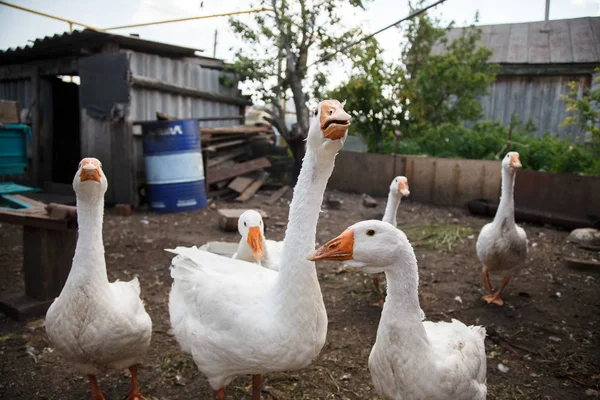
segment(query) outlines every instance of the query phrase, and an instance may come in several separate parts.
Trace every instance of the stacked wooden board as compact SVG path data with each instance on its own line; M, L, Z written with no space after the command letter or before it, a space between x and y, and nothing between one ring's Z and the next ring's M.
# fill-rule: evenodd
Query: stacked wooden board
M265 157L252 157L251 145L259 141L273 143L273 132L269 126L252 126L239 125L230 127L208 128L201 128L200 132L206 173L207 191L209 197L228 196L235 196L235 201L244 202L252 198L255 194L266 181L270 174L263 169L271 166L270 161Z

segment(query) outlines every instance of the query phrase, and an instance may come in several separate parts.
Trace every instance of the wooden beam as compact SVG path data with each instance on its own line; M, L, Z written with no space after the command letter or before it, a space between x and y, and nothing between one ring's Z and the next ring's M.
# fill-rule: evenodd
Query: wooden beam
M270 174L267 172L263 171L261 175L244 190L242 194L235 199L235 201L244 202L248 200L253 197L256 192L257 192L267 179Z
M207 169L218 165L226 161L231 160L236 157L244 154L248 151L248 147L240 147L242 148L232 149L228 153L212 158L208 159L207 164Z
M212 145L205 147L205 151L206 150L210 152L214 152L218 150L223 148L234 147L242 144L246 144L248 140L244 139L239 139L241 140L236 140L224 142Z
M240 121L244 119L244 115L237 115L235 116L227 116L213 117L191 118L185 118L183 119L188 119L195 120L201 122L225 121L233 121L238 120ZM132 125L139 125L143 123L150 122L150 121L134 121L133 120ZM200 128L203 129L213 129L211 128ZM158 111L157 114L159 113Z
M131 75L129 78L132 86L140 88L160 91L173 94L205 99L227 104L238 105L250 105L251 101L245 98L239 97L228 96L212 92L201 91L195 88L168 83L160 80L138 75Z
M78 66L77 57L66 57L52 60L42 60L23 64L23 63L0 66L0 81L6 80L27 79L31 77L33 71L37 69L42 76L71 75L78 75ZM25 107L29 105L21 105Z
M552 75L564 75L568 76L579 75L589 75L593 74L597 64L572 63L566 64L553 63L555 64L499 64L500 66L499 76L506 75L524 75L529 76Z
M275 204L279 199L285 195L290 188L288 185L285 185L271 195L265 202L266 204L271 205Z
M228 188L240 194L244 192L257 178L256 174L252 174L248 176L239 176L229 183Z
M230 168L226 168L220 169L216 171L207 170L207 180L209 184L220 182L249 172L264 168L270 167L271 165L270 161L265 157L260 158L256 159L242 163L238 163Z
M271 133L273 129L269 126L254 126L238 125L236 126L223 127L209 128L200 128L201 133L208 134L225 134L223 135L232 134L248 134Z

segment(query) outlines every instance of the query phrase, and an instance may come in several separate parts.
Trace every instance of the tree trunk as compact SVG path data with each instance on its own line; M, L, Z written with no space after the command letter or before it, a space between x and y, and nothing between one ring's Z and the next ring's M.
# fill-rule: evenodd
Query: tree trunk
M302 78L296 73L288 74L290 81L290 86L292 90L297 119L297 123L292 130L290 136L288 143L289 146L294 158L294 167L292 175L292 184L295 184L300 171L305 153L305 140L307 136L309 128L309 120L308 111L306 107L306 98L302 86Z

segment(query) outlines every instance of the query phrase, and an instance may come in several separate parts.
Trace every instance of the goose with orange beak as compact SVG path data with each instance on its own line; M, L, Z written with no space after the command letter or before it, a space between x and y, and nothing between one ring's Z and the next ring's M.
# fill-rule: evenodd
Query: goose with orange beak
M390 183L388 198L384 214L382 221L389 223L395 227L397 227L397 210L403 197L408 197L410 193L409 188L408 181L405 176L398 176ZM372 304L375 306L382 307L385 300L385 296L380 287L380 278L375 274L372 279L375 288L380 297L378 301Z
M251 262L220 256L197 248L179 247L167 251L176 254L171 264L171 276L173 280L169 301L170 320L174 335L183 350L192 356L200 372L205 375L219 400L226 399L226 387L237 375L252 374L252 400L261 399L262 375L269 372L298 370L307 366L316 359L325 343L327 330L327 316L314 263L305 258L314 247L317 225L327 182L332 173L336 157L346 138L351 118L338 100L324 100L313 110L306 142L306 151L290 205L287 226L277 272ZM248 229L249 237L243 242L256 245L253 254L260 256L259 236ZM263 256L271 256L269 245L262 247Z
M486 379L485 328L478 326L468 326L457 320L450 322L436 322L424 321L418 298L418 267L414 251L405 234L387 222L371 220L357 223L310 254L307 259L314 261L324 260L337 261L370 273L385 272L388 285L387 297L384 303L375 343L369 357L369 368L376 391L383 399L447 399L482 400L486 398Z
M479 235L476 245L476 252L483 265L482 272L486 289L493 293L482 296L486 302L501 306L505 303L500 296L513 274L525 265L527 254L527 236L524 230L516 225L514 213L514 186L517 170L522 167L518 152L508 152L502 161L502 185L500 202L494 220L483 227ZM503 280L499 289L495 293L489 278L489 272L503 275Z
M108 183L99 160L92 158L83 158L73 179L73 186L77 199L78 236L73 263L63 290L47 311L45 323L46 333L51 344L74 369L89 377L92 400L103 400L104 396L100 390L96 375L108 372L129 369L131 373L131 389L126 400L144 400L138 385L138 363L149 347L152 330L152 322L140 297L140 285L137 277L128 282L117 281L112 283L108 281L104 252L102 228L104 207L104 197Z
M238 230L241 236L237 251L232 258L250 262L257 263L267 268L277 271L279 270L279 262L283 245L283 241L266 240L264 233L264 224L261 214L254 210L248 210L241 214L238 220Z

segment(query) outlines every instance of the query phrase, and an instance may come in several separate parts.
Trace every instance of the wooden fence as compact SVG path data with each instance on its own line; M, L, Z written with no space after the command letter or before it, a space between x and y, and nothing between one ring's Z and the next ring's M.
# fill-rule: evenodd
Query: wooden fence
M388 155L347 152L341 152L336 159L336 165L329 183L329 188L358 193L366 193L376 196L387 196L390 181L399 174L407 177L410 189L410 199L429 204L464 207L469 200L482 199L498 201L500 196L501 180L501 161L452 159L429 157ZM595 177L527 171L519 171L516 178L515 189L515 203L518 208L583 220L600 220L600 177Z

